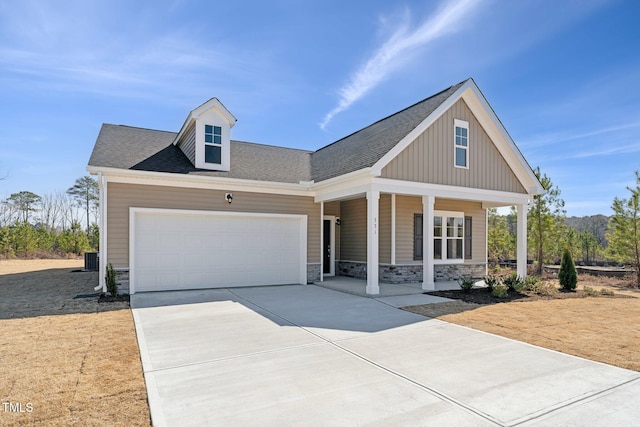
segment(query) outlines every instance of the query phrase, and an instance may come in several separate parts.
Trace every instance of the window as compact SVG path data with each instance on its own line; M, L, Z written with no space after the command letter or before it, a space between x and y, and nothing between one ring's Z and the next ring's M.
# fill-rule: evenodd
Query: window
M222 128L219 126L205 125L205 162L207 163L222 164Z
M468 122L456 119L454 121L455 136L454 149L454 166L460 168L468 168L468 152L469 148L468 143L468 131L469 129Z
M471 235L471 217L458 212L436 212L434 216L433 235L433 254L435 262L443 262L455 260L456 262L472 258L471 250L472 246ZM414 214L414 260L423 260L423 241L424 235L422 227L423 221L423 214Z

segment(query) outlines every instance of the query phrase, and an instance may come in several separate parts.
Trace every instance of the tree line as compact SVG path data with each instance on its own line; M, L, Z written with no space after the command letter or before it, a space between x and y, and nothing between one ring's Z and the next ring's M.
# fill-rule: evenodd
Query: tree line
M544 263L558 263L565 249L571 254L572 258L587 265L600 261L630 265L636 268L638 286L640 286L640 172L635 171L636 187L627 187L629 198L614 198L612 205L613 215L609 218L599 215L580 221L574 218L567 221L564 201L561 197L560 189L554 185L549 177L536 168L535 173L543 187L545 193L532 197L527 216L528 256L534 260L537 273L541 274ZM488 257L491 262L514 259L516 252L516 213L514 207L508 215L499 215L496 209L490 209L488 213Z
M75 254L79 255L86 251L97 250L99 244L98 207L99 190L97 181L88 175L77 179L75 183L64 192L54 192L41 196L29 191L22 191L12 194L6 199L0 202L0 257L8 258Z

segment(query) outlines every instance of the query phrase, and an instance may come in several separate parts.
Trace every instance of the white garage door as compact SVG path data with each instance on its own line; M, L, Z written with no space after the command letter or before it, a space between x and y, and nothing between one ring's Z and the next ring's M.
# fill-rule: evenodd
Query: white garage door
M130 208L130 241L132 249L130 263L130 292L245 286L254 286L280 284L306 284L306 216L169 210Z

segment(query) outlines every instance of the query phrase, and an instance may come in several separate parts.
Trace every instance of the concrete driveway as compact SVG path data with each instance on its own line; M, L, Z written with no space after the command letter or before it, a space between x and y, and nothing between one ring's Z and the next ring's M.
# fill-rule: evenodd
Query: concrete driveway
M640 389L640 373L581 359L399 310L397 300L363 298L309 285L134 294L132 304L153 422L157 426L208 425L312 426L317 425L431 425L471 426L490 425L626 425L640 425L640 405L636 405Z

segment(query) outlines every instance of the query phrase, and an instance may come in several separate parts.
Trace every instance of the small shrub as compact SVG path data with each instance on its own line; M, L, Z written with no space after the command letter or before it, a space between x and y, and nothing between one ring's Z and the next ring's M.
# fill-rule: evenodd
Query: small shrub
M493 288L491 294L493 297L500 298L506 298L508 295L508 286L502 283L497 283Z
M468 277L464 278L465 277L457 279L461 288L464 293L469 293L470 291L473 287L475 282L472 278Z
M487 286L488 290L490 293L492 292L494 287L499 283L500 283L500 279L498 277L491 275L489 275L484 277L484 281Z
M118 295L118 287L116 281L116 273L111 263L108 263L106 270L106 276L105 276L107 291L114 297Z
M514 273L509 276L503 279L503 284L507 286L509 290L520 291L524 285L524 282L522 278L515 273Z
M589 296L593 296L597 295L598 292L593 288L588 286L583 286L583 290L585 294Z
M614 296L615 294L614 292L608 289L603 288L600 290L600 294L603 296Z
M540 280L538 277L534 276L528 276L524 279L522 289L526 291L535 292L537 291L538 285L538 284Z
M570 291L575 290L577 283L577 271L574 262L570 253L566 248L563 254L562 260L558 276L559 281L562 288L564 290Z
M535 288L531 291L538 295L545 296L550 296L554 295L557 291L557 289L554 283L549 281L538 282L532 286Z

